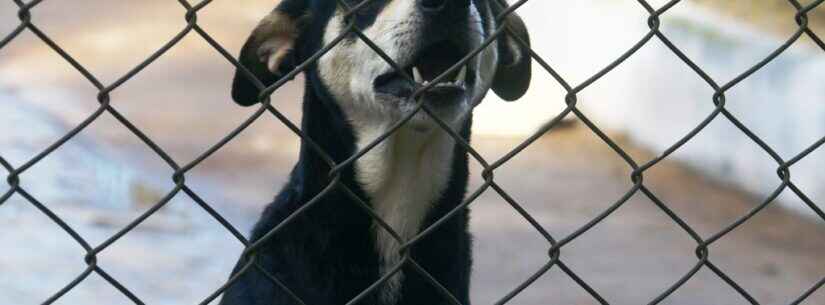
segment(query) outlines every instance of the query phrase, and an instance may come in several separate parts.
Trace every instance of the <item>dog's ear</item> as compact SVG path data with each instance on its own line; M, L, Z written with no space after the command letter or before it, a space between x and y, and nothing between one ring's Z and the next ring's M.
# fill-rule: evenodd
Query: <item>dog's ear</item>
M261 20L243 46L239 58L240 64L250 71L265 87L274 83L281 77L294 69L298 60L294 51L295 44L303 29L309 21L306 6L306 0L284 0L268 15ZM244 106L252 105L258 102L258 96L261 90L240 69L236 69L232 87L232 97L235 102Z
M493 91L502 99L508 101L513 101L523 96L529 87L531 79L531 58L529 50L529 37L527 29L521 18L512 11L503 21L504 25L510 31L504 31L498 39L498 63L492 85ZM491 0L491 6L493 12L496 16L502 12L504 7L503 1L495 0ZM523 45L512 36L511 33L521 39L526 45Z

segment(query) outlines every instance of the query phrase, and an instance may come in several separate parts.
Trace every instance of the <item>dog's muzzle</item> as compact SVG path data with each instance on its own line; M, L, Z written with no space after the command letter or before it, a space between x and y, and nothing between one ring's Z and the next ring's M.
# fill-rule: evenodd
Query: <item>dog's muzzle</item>
M468 54L469 50L464 44L448 40L443 40L431 44L417 52L407 64L401 66L405 73L413 78L413 81L394 70L380 75L373 82L376 95L385 98L408 100L417 89L428 85L437 78L446 72ZM421 97L432 103L451 103L461 101L473 84L475 75L472 70L469 61L462 66L451 71L437 83L422 93Z

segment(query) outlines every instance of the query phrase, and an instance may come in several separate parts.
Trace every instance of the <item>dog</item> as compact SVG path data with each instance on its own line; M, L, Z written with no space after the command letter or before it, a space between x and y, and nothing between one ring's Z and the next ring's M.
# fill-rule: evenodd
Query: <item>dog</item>
M331 165L306 139L301 142L300 157L284 187L262 213L249 238L255 242L321 193L325 194L267 239L254 252L240 257L220 305L277 305L298 304L296 297L311 305L343 305L358 297L361 305L426 305L453 304L430 280L429 275L462 304L470 304L471 236L468 230L469 209L459 207L465 195L468 179L468 152L426 112L415 110L420 102L464 140L469 142L473 108L491 89L504 100L516 100L524 94L530 83L529 37L522 21L514 13L497 19L507 5L501 0L371 0L355 13L347 14L348 7L334 0L283 0L259 23L242 48L238 62L268 87L306 61L301 130L338 165L390 131L395 123L409 116L406 122L362 156L330 176ZM232 99L246 107L260 102L262 90L239 68L232 84ZM403 252L401 244L351 196L361 198L404 242L410 240L455 209L455 214ZM357 28L402 69L398 71L349 28ZM429 83L480 47L488 40L485 48L438 83ZM308 59L337 40L341 41L316 60ZM510 29L500 36L490 38L501 25ZM430 88L414 98L412 93L426 86ZM341 0L352 7L362 0ZM270 276L277 278L288 290L270 280ZM372 285L377 285L371 292L360 295ZM245 268L254 257L255 266ZM352 193L333 184L345 185ZM419 265L413 266L404 253Z

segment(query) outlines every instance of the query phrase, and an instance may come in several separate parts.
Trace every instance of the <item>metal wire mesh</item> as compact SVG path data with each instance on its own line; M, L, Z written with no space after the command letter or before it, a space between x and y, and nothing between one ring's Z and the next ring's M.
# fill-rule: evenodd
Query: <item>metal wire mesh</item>
M726 109L726 92L776 58L806 34L825 53L825 44L808 26L808 13L825 0L812 1L805 6L796 0L787 0L796 11L795 20L798 28L787 40L767 56L733 79L723 82L713 79L660 31L660 17L682 1L672 0L657 9L644 0L635 1L649 14L647 22L649 31L619 57L580 84L570 84L533 50L529 56L566 90L566 108L522 143L497 160L487 161L444 122L419 101L416 110L396 123L391 130L342 162L336 163L298 127L273 106L269 96L288 80L301 72L349 35L354 35L368 45L398 72L411 80L384 52L373 44L354 23L350 23L342 34L271 86L265 87L222 46L198 25L198 12L213 1L207 0L194 4L184 0L177 0L185 10L186 27L146 59L110 84L104 84L32 22L32 17L42 0L12 0L18 7L19 26L0 40L0 50L10 43L22 32L28 30L59 55L98 90L97 99L100 105L93 113L58 140L20 166L13 166L0 155L0 164L8 173L6 177L10 189L0 196L0 207L14 194L19 195L47 216L85 250L86 269L53 295L47 297L43 304L54 303L93 273L98 274L135 304L145 304L142 300L96 263L98 255L138 226L182 191L246 246L244 252L248 263L233 277L199 303L209 304L238 279L239 275L255 267L291 296L297 304L306 304L300 297L290 291L289 285L259 267L255 259L257 249L331 191L337 189L347 194L383 228L401 244L401 261L386 274L346 304L357 304L406 265L419 273L452 304L461 303L410 256L407 250L470 204L483 193L492 189L533 226L547 241L547 260L542 267L495 303L504 305L553 267L559 268L596 301L602 304L611 304L563 262L562 248L569 243L607 218L634 195L640 193L648 198L696 242L695 255L697 260L694 266L648 304L659 304L696 274L702 267L710 270L750 304L760 304L755 298L711 260L711 246L721 238L756 215L788 189L795 194L825 223L825 214L791 179L791 168L825 143L825 136L791 158L783 159L773 149ZM42 202L21 186L21 175L83 130L107 111L169 165L175 171L171 178L175 187L145 212L100 244L93 246L49 208L49 204ZM262 90L259 108L239 126L189 163L180 163L172 159L164 150L119 112L112 103L110 93L116 90L174 47L187 35L198 35ZM186 184L186 174L231 141L255 121L266 114L274 116L319 154L330 166L331 183L314 198L257 241L251 242L246 238ZM403 240L362 200L341 182L339 173L393 133L420 111L427 113L469 153L482 167L483 184L468 195L460 205L410 240ZM701 122L657 157L641 165L577 108L579 94L619 66L654 38L660 41L715 92L708 100L716 107ZM554 237L496 182L493 172L568 117L574 117L582 122L633 169L629 178L633 186L606 209L571 234L560 238ZM711 236L701 236L644 184L645 173L691 140L714 120L727 120L774 159L779 186L748 212ZM475 50L428 85L416 90L413 96L417 97L447 75L456 70L509 29L502 25ZM824 277L787 304L800 304L825 284ZM504 5L499 21L529 1L521 0L507 6L505 2L491 1L494 5ZM366 0L354 6L338 1L351 15L371 0ZM528 46L516 36L512 35L521 45Z

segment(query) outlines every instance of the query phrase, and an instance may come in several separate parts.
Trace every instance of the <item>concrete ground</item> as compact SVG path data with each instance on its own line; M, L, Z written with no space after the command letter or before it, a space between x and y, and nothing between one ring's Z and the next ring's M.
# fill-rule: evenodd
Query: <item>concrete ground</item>
M158 61L112 93L113 106L160 145L180 164L187 164L247 118L255 110L237 107L227 97L232 67L200 38L191 34ZM221 283L242 247L188 199L180 195L165 209L100 255L103 267L148 304L196 304ZM574 124L544 136L496 172L496 181L557 239L562 239L591 220L631 188L628 165L584 127ZM648 199L638 193L612 215L561 249L561 259L611 304L646 304L688 272L697 261L693 253L696 243ZM785 304L825 277L825 225L770 206L762 213L710 246L710 260L763 304ZM112 82L163 43L158 37L171 37L184 26L183 11L174 1L154 1L139 8L117 2L83 1L70 4L47 0L33 11L33 20L105 83ZM297 138L271 116L266 114L236 139L187 174L187 183L231 222L246 231L261 208L277 190L297 156ZM0 304L38 304L82 271L82 249L17 195L0 208L0 226L16 228L0 233L0 245L11 245L0 257ZM493 304L547 262L548 243L496 193L489 189L473 205L472 230L476 237L473 303ZM140 170L143 183L126 188L132 205L112 210L57 200L49 204L95 246L118 230L172 188L170 167L106 113L69 145L92 145L112 162ZM70 127L77 124L96 108L96 90L28 32L0 52L0 88ZM704 178L668 160L645 173L645 184L703 237L709 237L744 214L769 193L745 194ZM199 23L232 52L236 51L248 30L271 1L253 1L241 8L219 0L199 14ZM599 304L555 266L508 304ZM749 304L705 267L662 304L697 305ZM94 274L56 304L130 304L127 300ZM488 162L503 155L523 139L480 135L472 141ZM299 120L300 85L295 81L277 92L273 100L292 119ZM14 26L14 10L9 2L0 5L0 34ZM653 156L614 135L639 163ZM36 126L41 117L31 115L12 128L12 136L32 134L17 126ZM86 171L60 150L51 159L64 161L70 171ZM56 133L35 141L30 150L34 153L55 139ZM818 290L804 304L825 304L825 289ZM473 186L480 186L480 167L473 162ZM22 156L11 161L17 166L27 159Z

